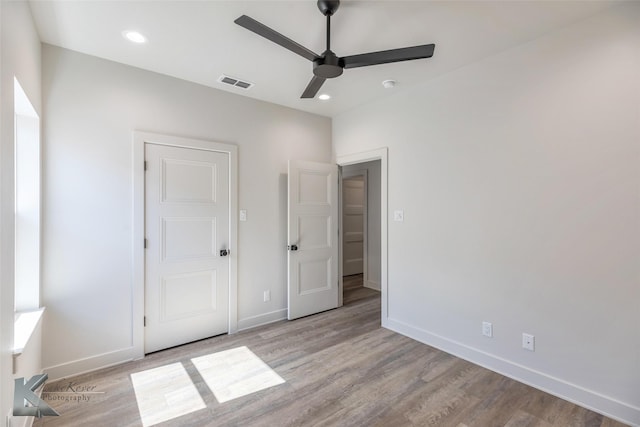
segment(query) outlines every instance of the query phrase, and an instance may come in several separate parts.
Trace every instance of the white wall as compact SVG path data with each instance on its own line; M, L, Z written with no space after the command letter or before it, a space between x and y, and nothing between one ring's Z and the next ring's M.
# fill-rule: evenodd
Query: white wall
M384 146L389 146L389 211L404 209L404 223L389 222L389 318L384 320L388 327L631 423L640 425L640 193L640 4L634 1L542 38L450 73L411 91L400 92L389 99L342 114L333 120L333 140L336 157ZM536 335L536 352L521 349L523 331ZM494 339L481 336L481 321L494 322Z
M367 273L365 286L377 290L381 290L381 215L381 162L378 160L350 165L342 167L343 173L358 170L367 170Z
M132 131L137 130L236 144L239 148L239 209L247 209L248 221L239 223L238 272L239 327L244 327L286 317L286 176L288 158L328 162L331 157L331 127L329 118L304 113L44 44L43 49L44 154L43 269L43 300L47 307L43 362L50 376L64 375L121 361L131 347L132 223ZM263 290L270 290L272 298L267 304L263 302Z
M0 1L0 132L0 419L4 425L6 415L11 411L13 400L12 356L14 313L14 136L14 76L18 79L39 115L41 110L40 93L40 44L27 3L22 1L7 2Z

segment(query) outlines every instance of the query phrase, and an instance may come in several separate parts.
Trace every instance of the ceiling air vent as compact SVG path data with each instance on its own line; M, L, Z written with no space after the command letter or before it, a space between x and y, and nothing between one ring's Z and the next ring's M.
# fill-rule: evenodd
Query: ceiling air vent
M246 90L250 89L254 84L249 82L243 81L239 79L232 77L224 75L222 75L218 78L218 82L224 83L233 86Z

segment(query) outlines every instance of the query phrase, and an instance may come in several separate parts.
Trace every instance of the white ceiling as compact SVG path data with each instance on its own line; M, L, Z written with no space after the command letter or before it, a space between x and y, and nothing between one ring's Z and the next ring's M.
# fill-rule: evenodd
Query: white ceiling
M434 58L346 70L342 76L327 81L319 93L331 93L332 100L299 99L312 75L312 63L301 57L235 24L233 20L245 13L317 53L325 50L325 19L312 0L282 1L257 0L253 1L108 1L30 0L31 8L41 38L43 42L198 83L215 88L317 114L331 116L398 91L407 90L437 76L541 36L553 30L583 19L615 4L609 1L343 1L332 21L332 50L339 56L431 43L436 43ZM254 87L246 91L216 82L222 73L255 83ZM145 45L135 45L122 38L122 31L136 29L149 38ZM395 90L384 89L380 83L386 79L398 80Z

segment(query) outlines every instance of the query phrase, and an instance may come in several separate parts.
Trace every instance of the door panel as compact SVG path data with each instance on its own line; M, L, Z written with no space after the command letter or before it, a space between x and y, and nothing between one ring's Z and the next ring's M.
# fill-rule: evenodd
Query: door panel
M216 203L216 164L209 164L198 161L190 161L174 159L162 159L162 177L161 184L162 186L163 202L169 202Z
M308 216L298 216L298 238L304 240L305 244L305 249L325 249L330 248L331 242L331 228L332 230L331 218L323 215L319 216Z
M229 258L220 256L220 249L228 249L229 235L229 155L224 153L154 144L145 144L145 157L147 164L145 180L145 231L147 239L147 248L145 252L145 353L228 332L229 274Z
M318 260L313 260L301 261L298 266L299 272L298 288L297 293L301 296L308 295L315 292L330 290L332 281L331 272L332 269L331 260L323 259Z
M338 288L337 258L338 254L337 235L337 166L319 163L291 161L289 165L289 212L288 239L290 247L288 258L288 319L294 319L338 307Z
M162 231L161 240L163 243L163 261L179 261L194 258L210 257L215 256L216 240L216 218L162 218Z
M173 275L164 277L162 282L161 309L161 321L168 321L188 317L196 313L205 313L217 310L217 288L215 271L204 271L202 272L197 272Z

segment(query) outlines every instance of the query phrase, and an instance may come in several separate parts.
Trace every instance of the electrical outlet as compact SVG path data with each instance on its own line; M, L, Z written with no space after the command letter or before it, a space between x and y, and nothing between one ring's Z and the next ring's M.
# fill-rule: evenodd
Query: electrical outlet
M492 323L484 321L482 323L482 334L487 337L491 337L493 336Z
M264 302L266 302L270 301L271 297L270 294L270 290L265 290L263 293L263 298Z
M404 211L402 210L395 210L394 213L394 221L399 222L403 222L404 220Z
M247 221L247 211L243 209L239 211L239 220L242 221Z
M532 334L523 333L522 336L522 347L527 350L531 351L535 351L535 338Z

